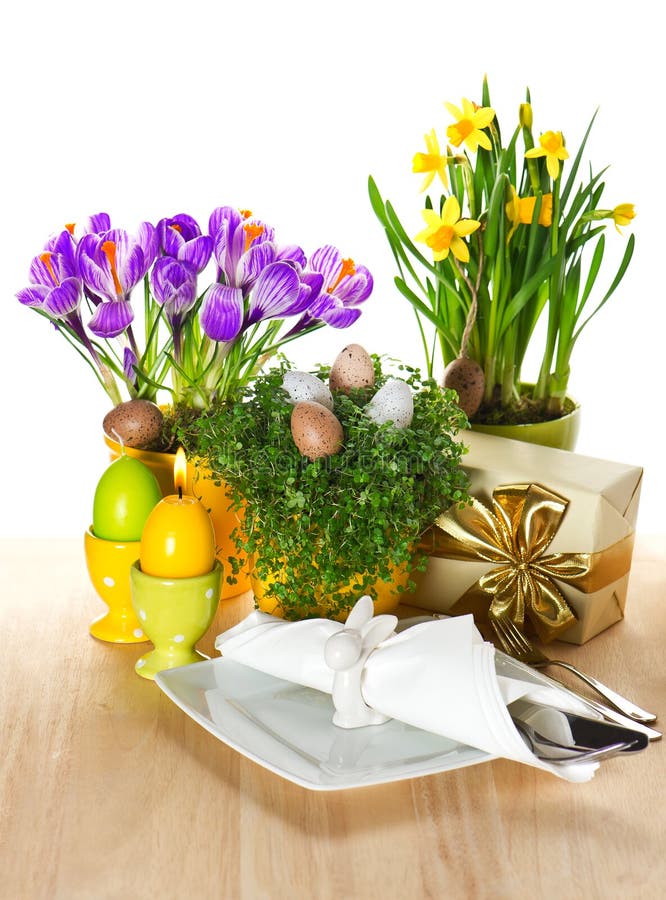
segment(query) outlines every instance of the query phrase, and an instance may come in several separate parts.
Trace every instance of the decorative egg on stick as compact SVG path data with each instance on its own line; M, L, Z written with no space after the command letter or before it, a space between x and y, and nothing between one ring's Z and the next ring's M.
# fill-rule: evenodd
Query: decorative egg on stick
M126 446L138 449L148 449L155 446L160 437L163 421L163 414L159 407L150 401L142 399L134 399L117 405L103 418L103 430L110 437L117 436Z
M92 532L95 536L104 540L123 542L131 542L140 540L145 523L152 510L163 497L155 476L141 461L125 454L122 437L118 434L114 435L121 445L121 455L105 471L99 481L94 495Z
M449 363L444 372L443 387L455 390L458 395L458 405L470 419L477 412L483 399L485 387L485 377L482 368L473 360L468 357L467 350L470 337L476 318L478 307L477 295L478 291L478 279L476 284L463 274L464 279L470 291L471 300L461 341L460 351L457 358Z

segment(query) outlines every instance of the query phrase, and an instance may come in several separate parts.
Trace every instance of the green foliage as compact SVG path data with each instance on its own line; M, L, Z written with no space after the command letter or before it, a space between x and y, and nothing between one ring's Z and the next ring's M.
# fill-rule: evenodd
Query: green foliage
M400 365L400 376L414 389L414 419L409 429L375 424L363 411L370 392L336 393L334 411L342 425L345 437L343 449L332 457L312 461L302 456L294 444L290 424L292 406L282 386L286 364L257 377L246 391L242 402L220 404L202 414L192 426L183 428L179 436L189 456L197 455L216 477L229 485L236 508L246 507L245 530L233 533L238 553L237 565L244 556L253 560L253 574L267 586L266 598L280 605L288 619L318 615L323 604L331 616L350 606L362 593L373 593L373 585L378 579L392 581L394 567L426 565L417 548L421 535L445 507L467 501L467 478L459 463L465 447L452 439L467 424L450 391L443 391L431 380L422 380L418 371ZM380 361L374 357L377 389L386 381ZM328 369L321 367L314 374L327 379Z
M528 90L506 147L502 144L497 116L486 126L489 149L479 146L477 152L447 147L441 158L446 160L451 194L458 200L463 216L480 224L466 241L471 259L466 263L455 259L453 253L434 263L430 249L417 247L406 231L389 200L384 199L371 176L369 180L370 203L383 228L397 266L396 287L413 307L423 341L427 373L432 376L435 357L439 353L445 366L460 354L468 314L475 315L475 323L463 352L481 365L485 376L484 403L473 421L488 421L498 412L525 405L545 418L560 416L568 384L572 352L581 332L616 290L630 263L634 248L634 236L630 235L614 277L603 276L607 286L595 300L593 289L602 272L606 224L626 225L634 216L633 204L621 204L612 209L602 208L604 170L583 175L581 163L596 112L574 154L559 164L559 176L552 178L544 158L524 158L537 142L532 131L532 109ZM539 374L532 391L524 393L522 366L542 314L547 320ZM425 208L441 210L448 194L425 197ZM517 219L518 205L532 202L531 220ZM481 94L481 106L492 109L488 84L484 78Z

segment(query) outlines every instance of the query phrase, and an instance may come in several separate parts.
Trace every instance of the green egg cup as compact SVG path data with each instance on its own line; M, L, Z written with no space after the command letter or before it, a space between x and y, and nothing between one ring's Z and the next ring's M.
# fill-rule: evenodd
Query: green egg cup
M222 567L218 560L211 572L199 576L184 578L162 578L142 573L138 560L131 566L130 575L133 608L145 633L154 644L154 649L141 657L135 665L135 671L142 677L152 680L159 671L195 663L207 658L194 648L196 641L200 639L212 624L219 602Z

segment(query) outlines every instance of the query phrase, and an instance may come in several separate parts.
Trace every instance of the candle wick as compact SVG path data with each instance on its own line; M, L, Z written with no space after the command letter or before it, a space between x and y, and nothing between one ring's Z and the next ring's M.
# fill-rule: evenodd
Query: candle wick
M182 488L180 485L178 488L178 496L179 500L182 500L183 492Z
M122 437L114 427L110 429L120 445L121 451L121 455L125 455L124 442Z

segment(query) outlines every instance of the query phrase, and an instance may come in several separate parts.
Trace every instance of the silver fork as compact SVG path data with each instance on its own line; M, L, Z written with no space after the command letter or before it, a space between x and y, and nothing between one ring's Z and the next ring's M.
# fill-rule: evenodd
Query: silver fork
M645 723L654 722L658 716L641 708L611 689L595 678L581 671L567 662L550 658L532 644L508 616L490 616L490 622L503 648L507 654L534 668L545 668L549 666L559 666L575 674L599 694L613 707L626 716L635 721Z

